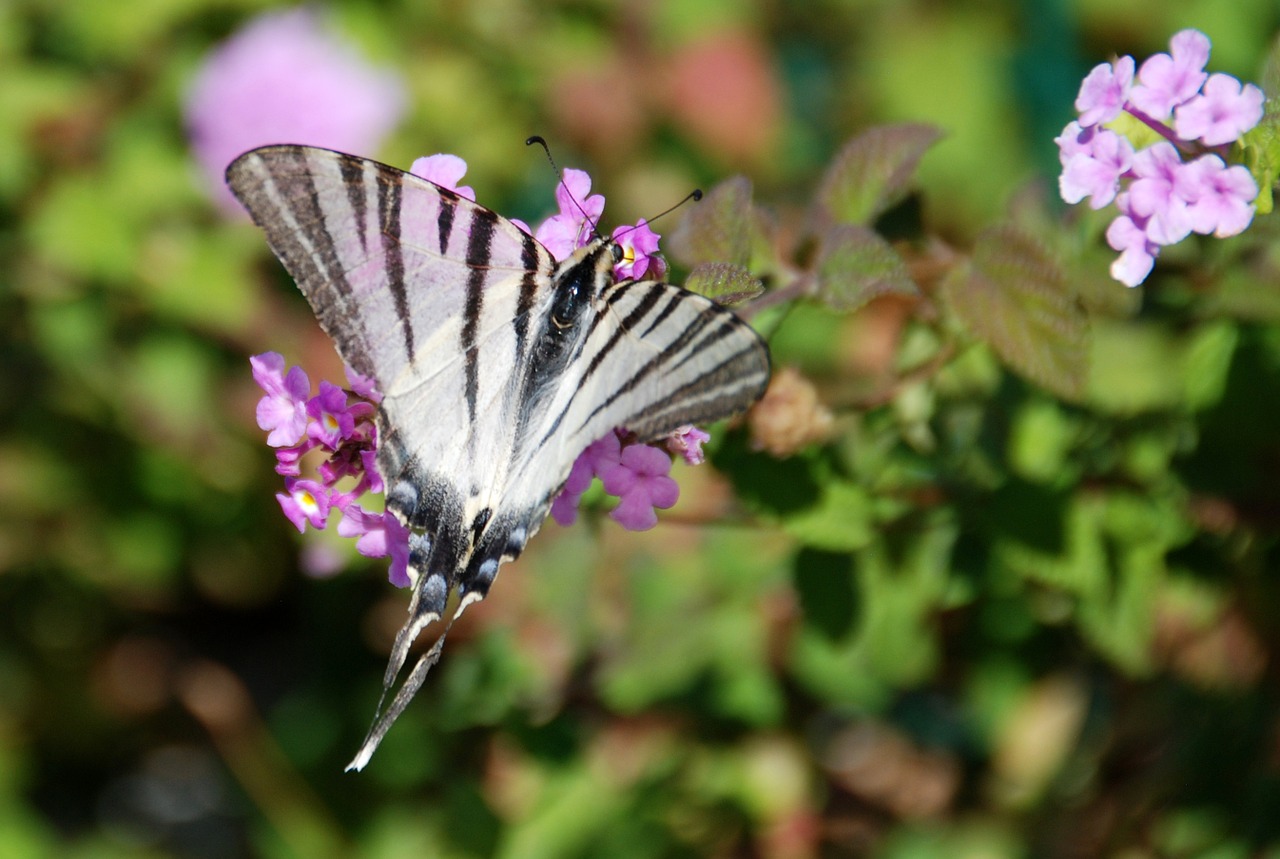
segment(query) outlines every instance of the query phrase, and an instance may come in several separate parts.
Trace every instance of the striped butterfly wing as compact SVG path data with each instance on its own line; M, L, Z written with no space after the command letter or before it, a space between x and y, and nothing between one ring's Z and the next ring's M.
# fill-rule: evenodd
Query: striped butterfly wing
M754 330L714 302L663 282L613 281L614 244L601 238L557 265L547 250L508 220L427 181L372 161L312 147L280 145L247 152L228 168L228 183L258 223L350 367L376 381L380 391L378 466L387 487L387 506L412 528L409 566L415 582L409 619L396 638L383 686L391 687L423 627L444 616L450 592L461 596L457 612L486 595L502 562L516 557L539 526L581 450L616 427L625 427L645 439L656 439L685 424L715 420L740 412L761 396L769 376L768 351ZM423 681L443 646L443 632L375 722L352 767L361 768Z

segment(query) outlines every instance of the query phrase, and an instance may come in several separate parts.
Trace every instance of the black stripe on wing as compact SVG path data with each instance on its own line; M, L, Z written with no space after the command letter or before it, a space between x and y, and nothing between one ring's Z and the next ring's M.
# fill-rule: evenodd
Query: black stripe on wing
M352 208L354 222L360 227L358 234L362 250L368 252L367 232L364 228L366 221L366 196L363 181L365 162L352 156L343 155L338 161L341 174L347 193L348 202Z
M488 274L491 244L495 227L499 216L490 210L475 206L468 235L466 262L469 267L461 335L461 342L465 363L465 394L470 424L474 426L477 419L477 400L479 385L479 352L477 344L477 336L483 304L483 290Z
M516 347L517 365L522 364L528 357L529 342L528 337L530 319L529 315L537 297L541 275L539 270L540 260L538 252L539 246L532 236L526 235L525 242L522 251L522 260L525 270L521 283L516 315L513 324L516 335Z
M398 171L383 170L378 172L377 189L380 229L388 287L392 294L403 337L408 363L412 364L415 356L413 325L409 310L403 251L401 243L401 218L402 178L404 174ZM364 221L356 221L362 225Z

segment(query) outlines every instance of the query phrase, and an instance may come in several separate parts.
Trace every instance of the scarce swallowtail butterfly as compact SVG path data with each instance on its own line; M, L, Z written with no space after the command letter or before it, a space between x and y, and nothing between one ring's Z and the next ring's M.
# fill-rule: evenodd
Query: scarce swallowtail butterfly
M414 641L427 625L444 617L451 592L459 594L454 616L489 592L501 564L518 556L540 525L581 451L614 428L624 427L644 441L660 439L686 424L707 423L742 412L763 394L770 375L769 350L749 325L707 298L659 281L616 280L612 270L622 251L612 239L597 238L562 261L509 220L426 180L371 160L300 145L272 145L245 153L227 168L227 183L261 228L349 367L375 381L383 396L379 409L377 466L385 484L387 507L411 529L409 567L413 588L408 619L396 637L384 679L384 696L394 685ZM379 715L349 769L361 769L440 655L447 626Z

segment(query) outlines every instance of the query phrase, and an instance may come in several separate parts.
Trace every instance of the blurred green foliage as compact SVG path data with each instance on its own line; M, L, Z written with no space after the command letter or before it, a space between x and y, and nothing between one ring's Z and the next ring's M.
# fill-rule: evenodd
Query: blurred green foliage
M1280 709L1276 696L1280 595L1280 247L1273 215L1239 238L1170 247L1141 292L1109 280L1102 219L1060 212L1049 200L1059 132L1086 68L1116 53L1152 54L1185 25L1213 38L1212 68L1257 80L1280 17L1271 0L743 3L739 2L331 2L328 19L409 82L412 117L379 156L398 166L437 150L462 154L481 202L531 221L551 209L552 173L520 143L540 132L565 164L587 168L617 222L659 212L698 183L721 191L689 214L668 250L710 286L737 295L803 283L805 300L758 305L756 319L811 422L792 451L759 450L758 424L718 432L712 468L682 470L683 500L651 534L627 534L598 516L569 530L550 525L453 632L443 662L362 775L340 772L367 725L405 598L346 546L297 537L277 511L271 458L255 425L247 356L273 348L316 371L336 368L332 350L254 228L222 219L201 184L182 135L182 93L201 57L265 2L161 0L127 4L14 0L0 7L0 397L9 404L0 431L0 853L7 857L648 856L1280 856ZM355 569L321 581L301 575L299 557L336 552Z

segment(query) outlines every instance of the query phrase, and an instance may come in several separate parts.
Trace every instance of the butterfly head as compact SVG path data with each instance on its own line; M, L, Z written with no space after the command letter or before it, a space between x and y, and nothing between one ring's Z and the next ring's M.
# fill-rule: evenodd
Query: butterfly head
M558 264L557 279L591 281L598 283L600 288L614 279L613 272L614 268L626 260L627 250L622 244L610 237L596 237L575 251Z

